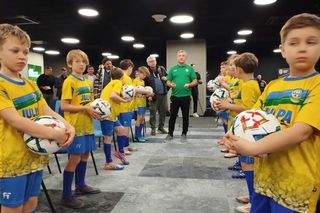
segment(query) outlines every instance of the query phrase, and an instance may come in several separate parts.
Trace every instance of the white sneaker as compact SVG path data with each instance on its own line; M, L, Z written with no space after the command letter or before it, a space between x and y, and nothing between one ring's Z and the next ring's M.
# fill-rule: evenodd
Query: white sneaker
M193 116L194 117L196 118L200 116L196 113L194 113Z

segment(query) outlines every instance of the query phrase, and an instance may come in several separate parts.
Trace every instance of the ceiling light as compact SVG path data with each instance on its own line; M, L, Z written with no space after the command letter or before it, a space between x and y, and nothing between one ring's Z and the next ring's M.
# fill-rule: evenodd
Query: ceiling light
M174 23L181 24L189 23L193 21L193 17L189 15L176 15L178 16L174 16L170 18L170 21Z
M152 15L152 18L157 22L163 22L163 20L168 16L161 14L156 14Z
M139 49L143 48L146 46L144 44L140 43L137 43L133 44L133 47Z
M104 52L103 51L102 56L111 56L112 54L108 52Z
M63 38L60 40L64 43L72 44L76 44L80 42L80 40L75 38L67 37Z
M278 0L254 0L254 4L259 5L268 5L276 2Z
M121 40L130 42L135 40L135 38L134 37L129 35L124 35L126 36L122 36L121 39Z
M246 41L246 39L235 39L233 42L237 44L245 43Z
M112 59L119 59L119 56L117 55L110 55L108 56L107 57L107 58Z
M155 53L149 55L152 56L156 58L160 56L159 55Z
M46 54L51 55L58 55L61 53L59 51L53 50L49 50L45 51Z
M281 53L281 50L279 49L274 49L273 52L276 53Z
M193 38L194 36L194 34L192 33L184 33L180 35L180 37L186 39Z
M233 50L230 50L226 52L228 53L226 54L230 55L237 54L237 51Z
M81 8L83 9L79 9L78 12L79 14L85 16L90 17L94 17L99 15L99 12L97 10L88 8Z
M238 31L237 34L240 35L248 35L252 34L252 30L246 29L245 29Z
M41 52L45 51L45 48L41 47L34 47L32 48L34 51L38 51Z

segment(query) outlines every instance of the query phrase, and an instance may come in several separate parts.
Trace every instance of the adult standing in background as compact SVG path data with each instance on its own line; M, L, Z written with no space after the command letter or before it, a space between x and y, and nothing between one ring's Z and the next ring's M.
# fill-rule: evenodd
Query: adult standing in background
M171 100L170 108L169 131L166 140L173 140L173 134L175 126L176 118L178 113L180 107L182 111L183 121L183 128L181 138L182 141L185 141L187 138L187 134L189 123L189 108L190 104L191 88L197 85L197 81L195 72L190 65L186 64L187 54L185 50L179 50L177 53L177 60L178 64L173 66L170 70L167 76L167 86L172 88L172 92L170 100Z
M164 128L165 119L167 108L167 95L166 78L167 74L166 69L162 66L158 66L157 63L156 58L153 56L149 56L146 60L150 74L148 77L144 79L145 81L145 85L148 86L152 87L153 90L155 95L151 97L148 97L148 99L150 107L150 117L151 135L155 135L156 133L156 116L157 110L159 113L159 119L158 132L162 134L166 134L168 133Z
M111 71L113 67L112 60L108 59L109 58L104 58L101 65L99 65L99 68L96 75L93 86L94 90L94 96L95 98L99 98L101 94L103 88L110 82L111 78Z
M193 112L193 117L199 117L199 115L197 113L198 99L199 93L198 88L198 84L201 84L202 84L201 77L200 73L196 70L195 69L195 64L190 64L191 66L195 71L197 82L198 83L196 86L192 87L191 93L192 93L193 104L193 108L194 114Z
M92 84L93 86L94 84L94 82L96 78L96 75L94 75L94 67L90 65L88 65L87 68L87 74L84 75L84 78L89 80Z
M261 75L260 74L256 76L258 77L256 78L258 82L261 93L263 92L267 84L266 81L263 80Z
M44 74L42 74L38 77L37 82L37 84L40 89L42 93L44 98L49 106L53 109L54 109L53 104L53 87L55 83L55 77L51 74L53 73L52 68L53 67L47 66L44 70Z
M55 88L57 88L57 92L56 95L58 100L61 100L62 90L63 83L64 81L68 76L68 72L66 68L64 67L61 68L61 73L60 77L56 78L55 81Z

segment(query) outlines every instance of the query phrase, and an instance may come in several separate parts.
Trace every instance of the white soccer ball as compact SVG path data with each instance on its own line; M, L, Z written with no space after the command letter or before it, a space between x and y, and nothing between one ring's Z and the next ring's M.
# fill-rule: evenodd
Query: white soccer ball
M141 90L145 90L145 87L141 86L136 86L136 89ZM136 97L141 98L144 96L144 95L140 93L136 93Z
M101 116L101 118L105 118L109 116L110 115L112 110L111 107L110 103L108 101L98 98L100 99L96 99L92 102L90 104Z
M235 117L231 126L231 131L233 135L249 140L247 141L255 142L264 137L270 134L281 130L281 126L279 121L271 114L266 113L265 111L259 110L247 110L240 113Z
M212 92L213 92L217 89L221 87L221 83L220 85L219 80L221 77L222 76L217 76L215 79L211 80L208 81L207 86L208 90Z
M134 98L135 94L135 88L133 86L127 85L123 85L122 90L122 97L130 100Z
M31 136L27 134L24 134L24 140L29 149L30 150L34 153L41 155L48 155L57 152L60 148L59 144L56 141L48 139L38 138ZM46 116L41 116L37 118L33 119L33 121L39 124L56 129L57 128L65 128L65 125L59 120L51 116L44 115Z
M225 100L229 102L231 102L230 96L228 91L226 89L222 88L219 88L214 91L214 92L210 97L210 103L213 110L217 112L226 111L224 110L219 110L218 108L214 107L214 102L221 100Z

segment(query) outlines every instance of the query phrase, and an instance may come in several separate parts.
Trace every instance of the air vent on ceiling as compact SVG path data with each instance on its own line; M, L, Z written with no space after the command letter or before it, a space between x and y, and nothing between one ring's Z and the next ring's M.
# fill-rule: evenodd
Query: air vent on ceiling
M6 23L8 23L14 25L25 25L40 24L40 22L34 20L29 17L22 15L19 16L11 17L0 18L0 21Z

